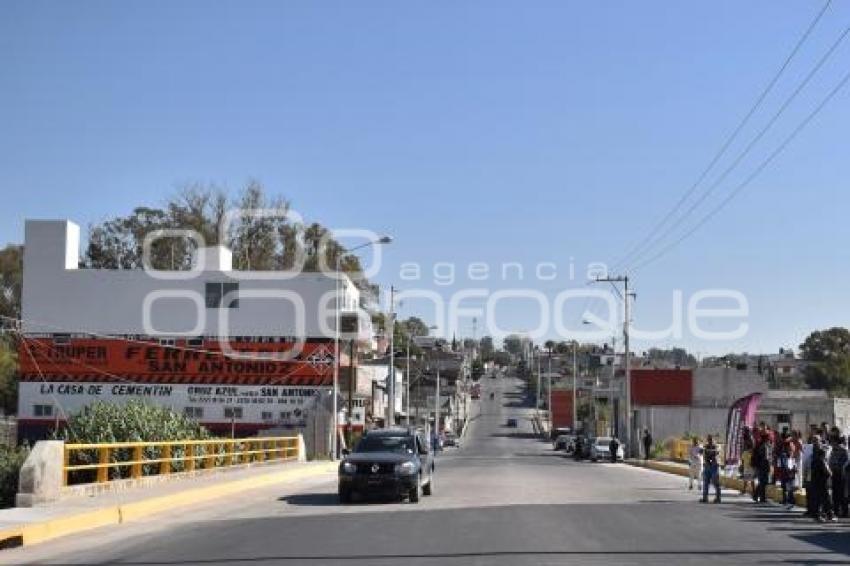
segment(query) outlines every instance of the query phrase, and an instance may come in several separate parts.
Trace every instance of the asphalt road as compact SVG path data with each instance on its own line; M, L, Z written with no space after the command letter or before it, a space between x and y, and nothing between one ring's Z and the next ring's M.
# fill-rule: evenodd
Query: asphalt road
M230 565L287 564L439 565L446 564L650 564L725 563L796 564L850 562L850 530L846 524L819 526L773 506L758 506L729 492L721 505L700 505L684 479L624 465L577 463L552 451L549 444L533 438L522 391L516 379L485 379L483 396L462 448L445 452L438 457L435 494L417 505L391 502L338 505L334 476L302 480L283 489L259 489L224 502L176 510L173 515L60 539L42 545L0 552L0 561L11 563L225 564ZM508 416L520 419L519 429L504 427Z

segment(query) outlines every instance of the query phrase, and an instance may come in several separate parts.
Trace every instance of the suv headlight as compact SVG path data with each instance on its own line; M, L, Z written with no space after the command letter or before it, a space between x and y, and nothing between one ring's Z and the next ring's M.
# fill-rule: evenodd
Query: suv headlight
M412 462L404 462L397 465L396 469L399 474L405 475L409 475L415 473L415 464Z
M348 474L355 474L357 469L356 464L355 464L351 462L344 461L342 464L342 472Z

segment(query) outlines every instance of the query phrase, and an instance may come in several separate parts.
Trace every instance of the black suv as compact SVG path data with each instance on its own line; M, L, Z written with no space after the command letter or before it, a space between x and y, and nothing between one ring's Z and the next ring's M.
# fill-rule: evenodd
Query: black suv
M421 433L414 429L399 429L395 428L370 431L359 441L353 452L345 455L339 466L339 500L343 503L349 502L354 494L366 495L379 494L408 499L411 503L418 503L422 495L431 495L433 490L434 459L433 452Z

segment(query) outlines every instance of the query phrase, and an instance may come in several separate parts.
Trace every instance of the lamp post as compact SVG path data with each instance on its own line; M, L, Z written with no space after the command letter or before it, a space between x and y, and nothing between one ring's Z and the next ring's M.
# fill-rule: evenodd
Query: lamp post
M338 406L339 386L340 350L341 318L341 312L343 305L340 289L341 276L341 264L342 254L338 253L335 259L335 324L333 382L332 409L331 457L334 461L338 456L338 428L339 410ZM392 237L384 236L376 240L370 241L350 249L345 253L350 254L355 251L366 247L378 244L388 244L392 242ZM351 409L347 417L351 420ZM349 406L353 400L349 399Z

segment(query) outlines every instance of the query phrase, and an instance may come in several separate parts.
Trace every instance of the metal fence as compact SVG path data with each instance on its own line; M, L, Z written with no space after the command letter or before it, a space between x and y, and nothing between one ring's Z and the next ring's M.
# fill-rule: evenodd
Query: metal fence
M295 460L299 458L299 438L295 437L257 437L238 439L224 439L76 444L64 444L64 484L103 483L120 479L137 479L142 477L217 468L222 468L261 462Z

